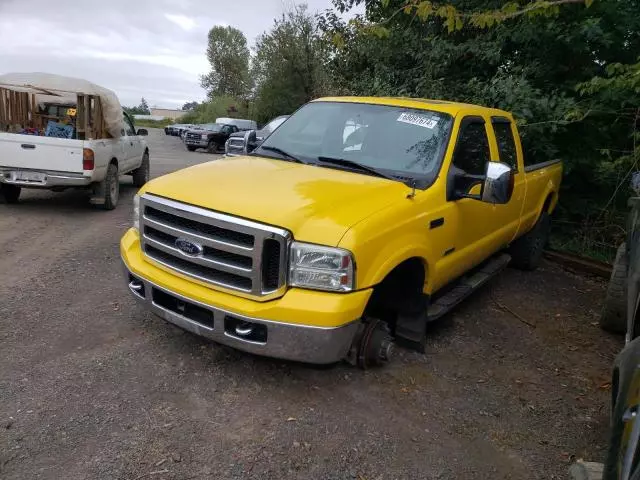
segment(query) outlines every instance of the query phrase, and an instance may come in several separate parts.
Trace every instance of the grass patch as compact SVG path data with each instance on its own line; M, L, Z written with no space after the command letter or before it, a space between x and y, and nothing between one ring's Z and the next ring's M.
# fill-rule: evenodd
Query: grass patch
M163 128L168 125L175 123L172 119L157 120L139 119L135 119L135 127L158 128Z

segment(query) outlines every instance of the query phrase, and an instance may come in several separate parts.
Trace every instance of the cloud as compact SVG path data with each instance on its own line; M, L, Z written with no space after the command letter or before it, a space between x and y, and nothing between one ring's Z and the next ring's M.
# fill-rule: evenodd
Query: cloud
M164 15L166 19L176 24L185 30L189 31L193 29L196 24L196 22L193 18L182 15L178 15L170 14L165 13Z
M137 105L143 95L150 105L166 107L180 107L187 101L204 100L205 94L199 84L199 76L210 69L205 56L208 30L215 25L231 25L243 30L251 46L257 36L272 26L273 20L291 7L291 0L233 0L220 9L209 0L110 0L106 2L79 0L28 0L0 0L0 73L40 71L83 78L116 91L123 105ZM322 11L331 7L331 0L308 0L310 12Z

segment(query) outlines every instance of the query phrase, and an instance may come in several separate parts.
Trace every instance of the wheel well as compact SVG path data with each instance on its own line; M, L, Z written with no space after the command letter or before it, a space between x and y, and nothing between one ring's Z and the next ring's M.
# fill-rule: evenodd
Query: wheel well
M118 161L115 157L110 160L110 165L113 164L117 167L118 167Z
M550 207L553 200L554 200L555 194L556 193L552 192L547 195L547 196L543 205L542 212L552 213L550 211Z
M365 314L386 321L393 330L398 313L411 313L423 310L426 306L426 297L422 292L426 273L426 269L423 259L416 257L412 257L397 265L379 284L374 287L372 295L366 308Z

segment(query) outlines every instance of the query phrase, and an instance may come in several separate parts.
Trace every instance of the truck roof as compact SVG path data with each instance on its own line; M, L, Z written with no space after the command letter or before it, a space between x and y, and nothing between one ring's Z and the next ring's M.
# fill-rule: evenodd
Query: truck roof
M447 113L455 117L460 110L475 110L479 113L512 117L510 113L506 111L477 105L441 100L400 97L369 97L343 96L341 97L325 97L314 100L314 102L326 101L356 103L376 104L429 110Z

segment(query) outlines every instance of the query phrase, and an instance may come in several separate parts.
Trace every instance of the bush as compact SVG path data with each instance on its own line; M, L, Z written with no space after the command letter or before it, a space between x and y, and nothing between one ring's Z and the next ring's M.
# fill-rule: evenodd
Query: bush
M178 119L180 123L194 124L213 123L218 117L242 118L246 119L250 118L249 111L250 105L248 101L228 96L220 96L199 105L194 109Z
M163 128L168 125L175 123L173 119L167 118L161 120L139 119L134 119L135 127L159 128Z

